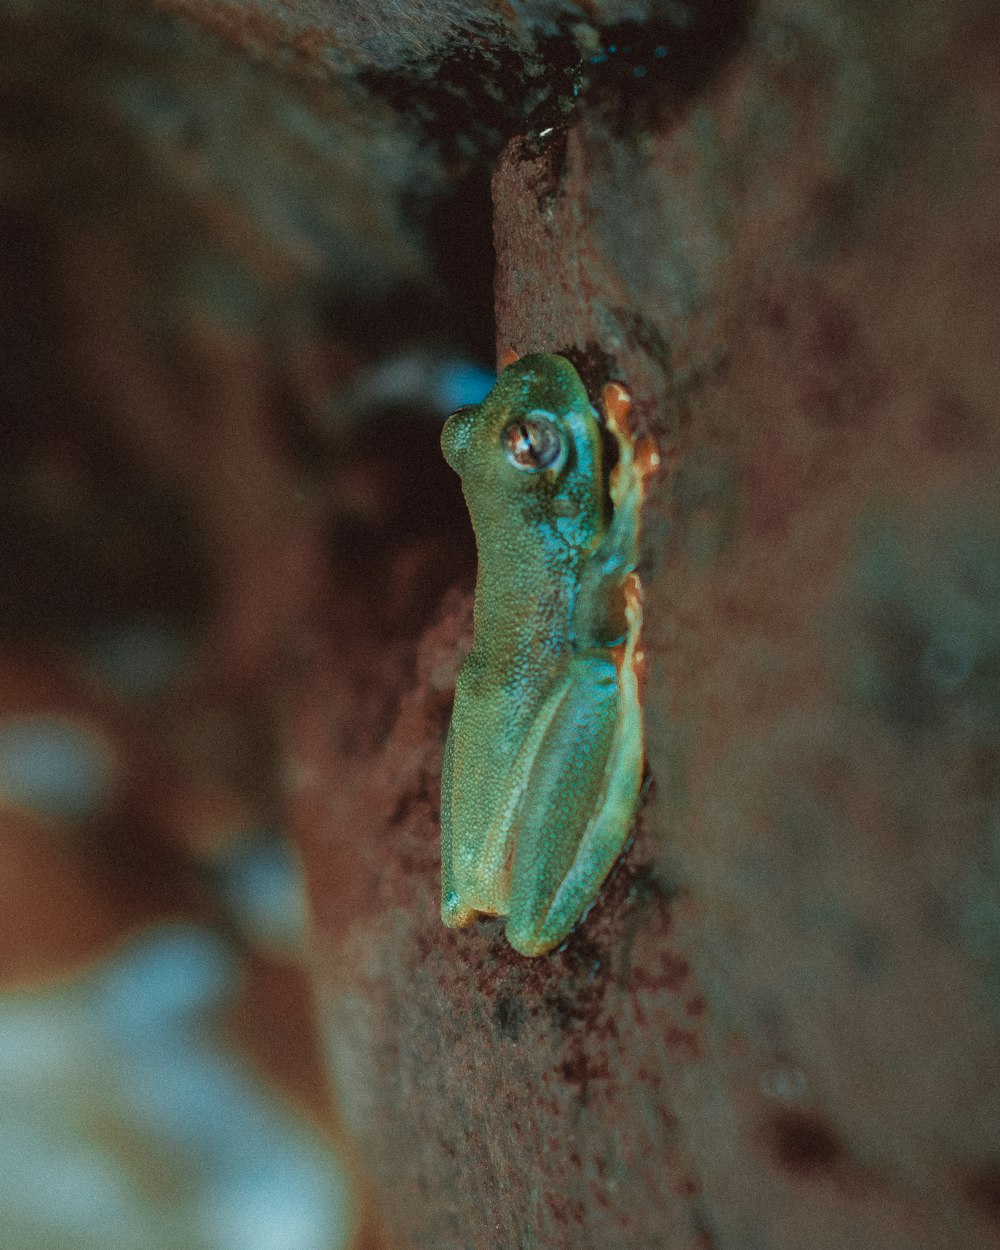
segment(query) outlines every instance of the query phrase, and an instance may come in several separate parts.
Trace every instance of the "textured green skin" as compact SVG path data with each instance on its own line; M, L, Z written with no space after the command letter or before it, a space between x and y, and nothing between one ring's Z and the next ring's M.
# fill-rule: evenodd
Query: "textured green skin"
M640 788L643 763L642 717L633 667L616 665L610 647L624 644L637 623L626 621L621 584L636 562L640 490L625 490L609 519L600 424L576 370L561 356L532 354L507 367L482 405L456 412L445 425L441 443L448 463L460 474L477 541L479 559L474 610L474 643L458 679L442 777L442 919L453 928L468 925L480 913L507 916L507 940L523 955L540 955L561 943L586 912L627 839ZM509 464L501 447L501 433L509 420L540 408L560 420L570 449L564 465L556 472L526 473Z

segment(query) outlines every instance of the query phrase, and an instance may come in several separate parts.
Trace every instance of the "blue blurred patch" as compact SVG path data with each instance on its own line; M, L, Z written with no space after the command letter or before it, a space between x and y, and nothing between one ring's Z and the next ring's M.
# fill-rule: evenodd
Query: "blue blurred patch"
M250 941L273 954L296 958L303 952L306 924L306 905L304 888L298 863L287 841L275 834L240 843L217 863L222 897L234 919Z
M448 414L461 406L480 404L495 384L496 377L494 373L474 364L460 360L453 360L446 363L442 369L439 382L439 397L440 409Z
M0 722L0 796L8 802L54 817L71 820L83 820L96 814L108 798L112 779L108 755L94 735L72 722L55 718L25 717Z
M194 926L174 925L152 930L77 984L41 993L0 996L0 1246L26 1250L177 1250L342 1250L352 1225L351 1200L343 1170L328 1144L263 1084L223 1042L223 1011L238 987L239 963L218 937Z
M330 416L332 425L353 423L379 412L395 408L412 411L418 414L436 414L443 418L459 407L480 403L495 383L495 373L464 357L453 355L428 346L416 346L387 356L368 367L338 396Z

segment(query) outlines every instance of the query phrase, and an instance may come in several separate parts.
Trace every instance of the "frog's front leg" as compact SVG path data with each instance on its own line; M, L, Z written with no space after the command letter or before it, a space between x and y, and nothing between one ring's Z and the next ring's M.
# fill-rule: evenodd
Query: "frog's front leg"
M542 712L548 726L533 760L529 781L517 814L507 937L513 947L525 955L540 955L560 944L593 903L603 882L627 840L641 780L643 761L642 726L633 674L602 651L575 655Z

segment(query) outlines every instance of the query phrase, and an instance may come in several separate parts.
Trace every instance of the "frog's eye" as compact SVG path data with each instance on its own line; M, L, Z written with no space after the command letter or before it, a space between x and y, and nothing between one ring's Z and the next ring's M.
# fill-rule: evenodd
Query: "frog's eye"
M537 472L561 469L566 457L566 444L564 434L553 416L541 410L535 410L523 417L510 421L504 428L501 435L501 443L506 457L515 468L527 472Z

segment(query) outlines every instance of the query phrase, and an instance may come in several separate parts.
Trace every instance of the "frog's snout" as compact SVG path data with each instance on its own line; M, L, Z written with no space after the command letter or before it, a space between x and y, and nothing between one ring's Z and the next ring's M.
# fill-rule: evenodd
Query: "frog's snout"
M468 450L474 421L479 406L473 405L460 408L451 414L446 421L442 430L441 439L442 452L448 464L461 475L465 456Z

